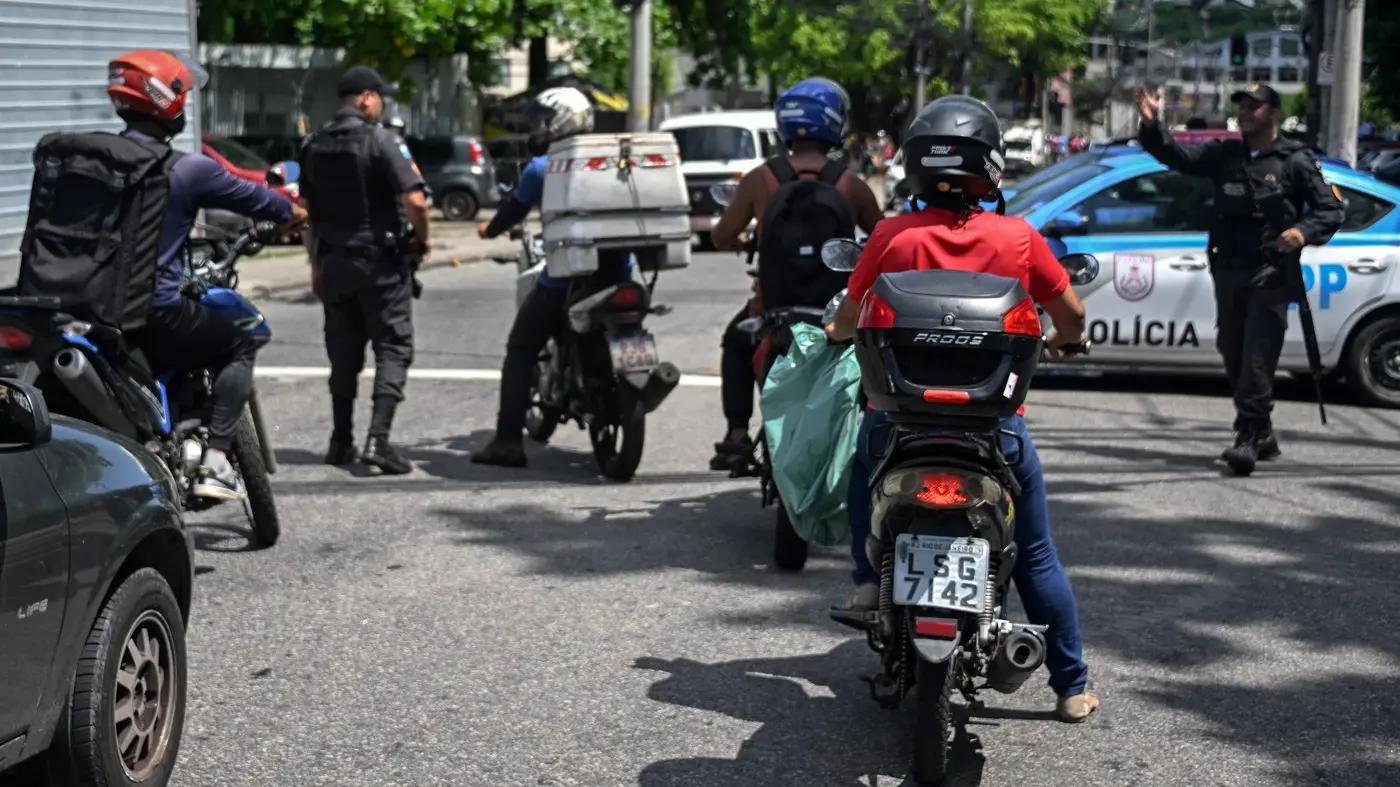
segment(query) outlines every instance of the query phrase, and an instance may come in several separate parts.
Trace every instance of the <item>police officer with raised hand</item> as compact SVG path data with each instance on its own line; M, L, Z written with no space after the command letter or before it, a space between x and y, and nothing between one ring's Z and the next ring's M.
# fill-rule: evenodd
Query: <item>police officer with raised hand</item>
M1303 246L1325 244L1339 230L1345 215L1339 192L1324 179L1319 161L1305 145L1280 137L1277 128L1281 104L1279 94L1267 85L1254 84L1232 95L1243 140L1219 140L1197 145L1179 145L1159 120L1159 101L1141 87L1136 94L1140 117L1139 139L1145 150L1167 166L1184 174L1210 178L1214 184L1214 212L1209 229L1208 256L1217 305L1217 346L1223 358L1236 409L1235 441L1221 456L1236 474L1249 475L1258 461L1281 455L1272 427L1273 381L1284 342L1289 304L1305 298L1299 268Z
M412 467L388 442L395 410L402 399L413 352L412 301L415 265L429 255L429 223L424 181L405 143L392 131L380 125L385 99L396 92L373 67L355 66L345 72L338 87L343 104L332 121L308 138L303 148L301 198L309 207L312 225L306 241L311 262L313 291L323 303L325 340L331 368L329 384L333 411L333 430L325 463L340 466L354 461L353 410L367 342L371 344L376 358L372 416L361 461L388 474L408 474Z

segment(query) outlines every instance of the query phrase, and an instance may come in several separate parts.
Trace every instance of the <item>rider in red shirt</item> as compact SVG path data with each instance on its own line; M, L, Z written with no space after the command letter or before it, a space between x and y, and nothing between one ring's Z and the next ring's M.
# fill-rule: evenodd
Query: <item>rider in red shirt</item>
M928 207L878 224L849 280L847 298L826 333L835 341L851 337L862 300L880 274L912 270L955 269L1016 278L1051 317L1056 328L1046 342L1055 357L1061 345L1085 342L1085 313L1065 271L1040 235L1022 219L983 211L978 202L998 196L1004 152L1000 122L989 106L969 96L949 96L930 103L917 116L904 140L904 157L911 188ZM1048 626L1046 665L1058 700L1056 714L1063 722L1083 722L1098 707L1098 698L1086 690L1088 675L1073 592L1052 541L1043 470L1020 413L1001 422L1002 430L1020 437L1002 436L1001 449L1022 490L1014 499L1015 533L1018 555L1012 576L1031 623ZM870 433L888 422L884 412L871 409L863 414L848 499L857 590L846 609L872 609L878 606L879 573L870 565L865 546L870 527L870 476L878 460L869 453Z

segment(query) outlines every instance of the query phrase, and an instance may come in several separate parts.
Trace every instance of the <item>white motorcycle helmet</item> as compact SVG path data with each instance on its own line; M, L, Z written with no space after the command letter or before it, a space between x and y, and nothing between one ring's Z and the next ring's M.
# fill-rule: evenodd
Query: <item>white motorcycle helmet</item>
M533 99L525 113L528 126L532 134L542 132L552 141L578 134L590 133L594 126L594 107L584 93L574 87L559 87L544 90Z

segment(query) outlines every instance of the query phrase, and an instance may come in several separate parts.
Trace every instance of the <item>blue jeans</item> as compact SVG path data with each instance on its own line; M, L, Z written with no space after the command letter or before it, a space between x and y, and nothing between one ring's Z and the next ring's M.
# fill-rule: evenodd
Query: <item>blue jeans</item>
M1048 626L1046 666L1050 674L1049 684L1062 698L1084 693L1088 669L1082 657L1082 639L1073 592L1052 540L1043 473L1039 458L1022 418L1017 416L1003 420L1000 427L1020 437L1024 448L1024 456L1018 443L1006 435L1001 436L1001 448L1022 490L1014 499L1015 517L1014 539L1019 551L1012 579L1031 623ZM888 436L887 417L882 411L865 410L860 427L854 469L848 492L848 510L852 534L853 580L858 584L879 584L879 575L867 558L865 544L870 531L870 477L879 460L866 447L871 432L877 429L874 448L882 452Z

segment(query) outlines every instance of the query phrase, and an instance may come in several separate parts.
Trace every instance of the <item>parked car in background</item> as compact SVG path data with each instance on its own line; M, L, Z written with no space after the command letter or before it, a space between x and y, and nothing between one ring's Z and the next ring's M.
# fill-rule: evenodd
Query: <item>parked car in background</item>
M257 134L255 135L238 135L230 138L253 152L268 162L298 160L303 138L292 135Z
M410 134L405 139L411 155L421 171L431 191L433 201L448 221L469 221L474 219L482 206L494 206L499 203L501 195L496 178L496 169L491 156L484 144L478 138L467 136L418 137Z
M502 189L513 190L518 182L520 173L531 159L526 146L527 135L511 135L499 137L486 142L487 148L495 164L496 181Z
M256 152L231 138L207 133L202 136L202 152L216 161L235 176L263 185L267 185L266 176L272 164ZM236 234L251 226L251 219L228 211L218 210L206 210L206 223ZM271 188L299 203L299 190L296 181ZM282 242L300 243L299 232L281 238Z
M194 576L193 549L180 513L175 482L160 460L136 442L93 425L49 413L39 390L14 380L0 379L0 500L5 513L0 528L0 772L17 766L36 775L20 783L94 787L137 784L164 787L175 765L182 737L188 675L185 640ZM13 329L0 323L0 345L21 340Z

